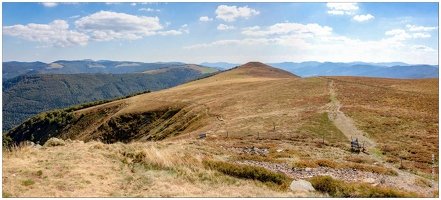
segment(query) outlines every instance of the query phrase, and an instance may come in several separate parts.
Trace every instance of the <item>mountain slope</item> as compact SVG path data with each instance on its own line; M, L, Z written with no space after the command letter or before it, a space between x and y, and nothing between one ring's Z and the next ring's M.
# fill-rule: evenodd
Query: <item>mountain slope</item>
M155 91L175 86L204 76L200 71L188 68L177 67L160 73L152 74L66 74L50 74L22 75L8 80L3 83L3 131L9 130L31 116L47 110L64 108L72 105L112 98L119 97L148 90Z
M172 148L177 143L196 145L197 153L193 154L184 151L178 156L192 155L240 166L246 165L259 166L277 172L282 172L294 179L312 180L307 177L330 174L337 179L349 182L366 182L363 186L373 185L377 188L392 187L429 196L429 192L433 190L427 178L431 173L431 153L438 157L438 79L422 79L414 80L355 77L322 77L298 78L294 75L273 68L263 64L254 62L209 77L167 89L78 110L67 110L41 114L10 131L3 138L4 144L31 139L35 142L44 143L51 137L89 142L95 140L113 144L97 148L105 149L115 145L122 145L124 156L131 156L125 161L144 162L151 162L147 155L159 151L145 149L133 150L130 144L146 141L145 145L158 144ZM347 130L356 131L373 142L366 146L365 153L355 154L350 151L350 138ZM343 122L352 124L338 124L333 116L336 112L341 115L345 115ZM176 176L181 178L191 170L180 170ZM191 162L197 165L204 165L202 159ZM179 161L170 159L171 165L180 165ZM205 132L205 139L196 139ZM339 125L352 127L346 130ZM129 143L126 147L120 142Z

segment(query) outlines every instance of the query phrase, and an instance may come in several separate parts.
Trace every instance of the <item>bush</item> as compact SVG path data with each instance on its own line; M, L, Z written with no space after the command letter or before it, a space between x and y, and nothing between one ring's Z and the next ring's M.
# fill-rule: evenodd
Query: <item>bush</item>
M364 165L360 164L351 164L347 167L349 168L356 169L364 171L368 171L381 174L396 176L398 176L398 173L395 171L391 169L384 168L375 166Z
M292 164L292 168L317 168L318 166L315 162L307 161L300 161L296 162Z
M225 174L236 177L257 180L266 183L271 186L273 186L277 189L282 190L286 190L289 186L292 181L292 179L283 174L271 172L262 167L251 166L238 164L233 164L225 162L219 161L207 160L203 160L202 162L204 166L210 169L216 170Z
M319 159L320 160L316 160L317 165L322 167L337 168L338 168L338 163L334 162L334 161Z
M419 196L415 193L399 191L395 189L387 187L372 186L372 185L365 183L348 183L338 180L336 180L329 176L317 176L308 180L317 191L328 194L333 197L337 197L341 198L344 197L367 198L383 198L387 197L404 198L409 198L407 197L415 198Z
M45 147L60 146L64 146L65 144L64 140L56 138L50 138L44 145Z
M23 186L27 186L35 184L35 181L31 179L25 179L27 180L23 180L22 183Z

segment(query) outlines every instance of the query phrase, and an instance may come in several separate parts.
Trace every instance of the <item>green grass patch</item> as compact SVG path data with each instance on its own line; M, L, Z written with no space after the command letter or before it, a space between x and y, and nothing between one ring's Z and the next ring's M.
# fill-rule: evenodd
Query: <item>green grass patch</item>
M327 112L319 114L310 117L307 123L298 129L301 131L305 131L309 133L308 134L313 140L316 139L323 139L323 137L328 142L335 143L347 140L345 136L334 124L328 117L328 113Z
M419 196L415 193L400 191L392 188L386 187L371 186L370 184L364 183L349 183L338 180L336 180L329 176L316 176L308 180L317 191L328 194L333 197L342 198L396 198L415 198Z
M29 186L35 184L35 181L31 179L26 179L22 181L21 180L21 184L24 186Z
M262 167L251 166L238 164L234 164L221 161L203 160L202 162L205 167L214 170L216 170L230 176L241 178L256 180L264 183L269 186L278 190L286 190L289 186L293 179L290 178L284 174L277 173L269 171Z
M13 195L10 193L4 190L2 190L2 198L11 198Z

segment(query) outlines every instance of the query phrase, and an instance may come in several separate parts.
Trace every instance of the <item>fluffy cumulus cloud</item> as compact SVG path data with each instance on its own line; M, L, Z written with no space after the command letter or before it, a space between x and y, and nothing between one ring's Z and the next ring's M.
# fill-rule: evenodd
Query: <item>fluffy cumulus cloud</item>
M217 16L215 17L229 22L234 21L238 18L240 17L247 18L253 15L258 15L260 12L254 9L248 8L247 6L241 7L231 6L223 5L219 5L215 12Z
M327 3L326 6L327 6L329 10L327 12L328 14L335 15L342 15L347 14L345 15L350 15L354 14L355 11L359 9L359 8L357 5L357 3Z
M46 43L42 46L37 46L37 48L62 47L84 46L91 42L96 42L109 41L117 39L128 40L135 40L140 39L144 36L161 35L161 36L176 35L181 35L183 32L190 33L185 24L178 30L163 30L164 28L160 23L158 17L135 16L124 13L119 13L108 11L101 11L81 18L77 15L69 18L80 18L74 22L76 30L69 30L69 24L63 20L55 20L48 24L38 24L32 23L25 25L20 24L11 26L3 26L3 34L20 38L28 41Z
M203 16L199 18L199 21L213 21L213 18L209 18L208 16Z
M159 22L159 18L155 17L137 16L131 15L124 13L119 13L108 11L101 11L82 18L74 22L77 29L87 32L94 32L94 40L100 41L104 40L106 41L112 38L120 38L129 40L133 40L142 38L142 36L148 36L153 35L156 33L155 31L163 29L163 26Z
M234 26L230 26L223 24L219 24L217 27L218 30L223 30L236 29Z
M302 37L312 37L315 35L326 35L331 34L333 28L326 26L321 26L317 24L310 24L290 23L277 23L277 24L270 26L262 31L259 26L244 28L241 34L252 36L259 36L280 35L284 35L291 34L298 35Z
M373 18L375 17L370 14L366 14L368 15L357 15L353 17L354 20L358 21L362 22L360 21L365 21Z
M44 47L52 47L50 46L59 47L69 47L81 45L82 46L86 45L89 41L90 37L88 35L72 30L68 30L69 26L67 22L63 20L55 20L48 24L36 24L32 23L24 25L3 26L3 34L11 36L15 36L23 39L35 42L40 42L50 44Z

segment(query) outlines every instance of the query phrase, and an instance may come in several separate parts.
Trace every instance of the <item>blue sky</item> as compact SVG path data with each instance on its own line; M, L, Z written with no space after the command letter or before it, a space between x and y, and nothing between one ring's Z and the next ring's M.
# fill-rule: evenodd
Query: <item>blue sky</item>
M183 2L165 3L84 3L26 3L2 2L2 51L3 61L35 61L52 62L58 60L74 60L81 59L156 62L178 61L189 63L216 62L244 63L249 61L274 62L292 62L313 61L350 62L354 61L375 62L393 62L398 61L413 64L438 64L439 2L425 3L310 3L289 2L275 3L253 2L236 3L232 2L188 3Z

